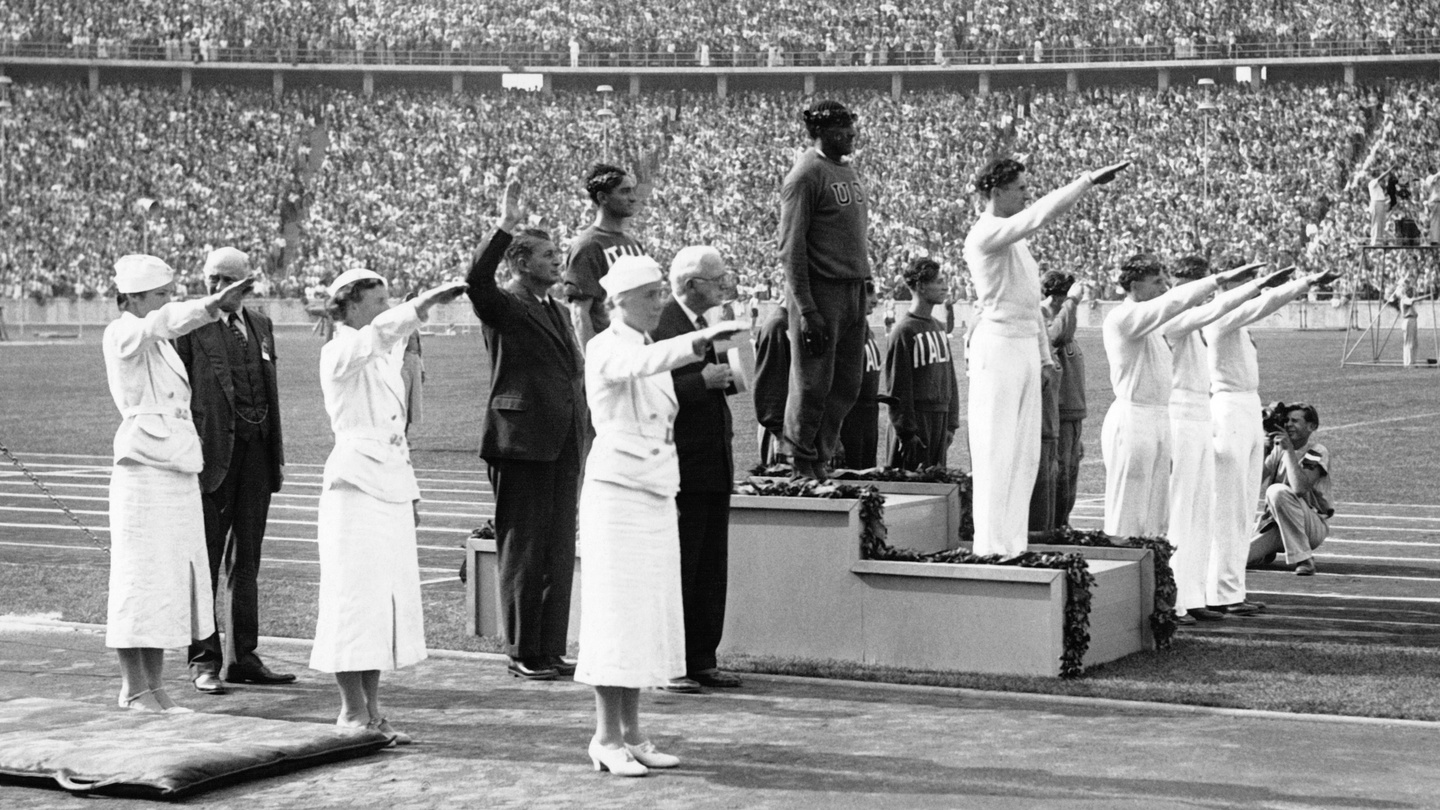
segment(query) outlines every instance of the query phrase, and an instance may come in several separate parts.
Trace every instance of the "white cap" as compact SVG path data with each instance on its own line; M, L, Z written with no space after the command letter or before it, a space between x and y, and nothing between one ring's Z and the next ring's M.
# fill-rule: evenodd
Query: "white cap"
M633 256L627 255L619 258L610 268L608 273L598 281L610 297L649 284L663 281L660 265L654 259L647 256Z
M139 254L130 254L121 257L114 264L116 291L125 294L148 292L170 283L174 278L174 270L162 260L154 256Z
M227 246L211 251L207 257L203 269L204 275L208 278L223 273L228 277L239 279L247 278L250 274L249 258L247 254L233 247Z
M327 287L327 294L332 298L344 287L361 280L368 279L376 279L384 282L384 278L378 274L365 268L354 268L344 272Z

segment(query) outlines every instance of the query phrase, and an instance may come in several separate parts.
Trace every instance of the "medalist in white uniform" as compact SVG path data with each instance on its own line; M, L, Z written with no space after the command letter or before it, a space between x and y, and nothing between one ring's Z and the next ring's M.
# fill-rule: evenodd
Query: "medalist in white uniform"
M1038 266L1029 251L1026 238L1068 210L1094 184L1085 176L1046 195L1010 218L982 213L967 235L963 252L976 289L976 324L966 349L970 386L968 396L968 429L972 463L974 526L974 554L1012 556L1026 551L1030 497L1040 462L1041 404L1041 364L1050 361L1048 334L1040 311L1041 295Z
M127 311L106 327L102 343L109 389L123 419L114 439L114 460L109 489L111 548L106 641L109 648L177 648L214 633L212 595L198 475L203 466L200 442L189 413L191 390L184 366L169 341L217 319L206 311L204 301L171 302L141 318Z
M1215 457L1210 400L1210 377L1205 344L1200 330L1258 294L1259 282L1252 282L1218 294L1212 302L1184 311L1165 325L1163 332L1173 356L1173 371L1169 410L1171 441L1171 465L1169 478L1167 539L1176 548L1171 563L1177 587L1176 607L1181 611L1207 607L1206 596L1206 582L1210 569L1216 480Z
M1102 426L1102 454L1106 469L1104 532L1115 537L1165 535L1168 525L1168 482L1171 462L1169 408L1174 359L1161 331L1171 319L1206 299L1219 287L1216 278L1210 277L1177 286L1149 301L1123 300L1105 319L1102 331L1115 397Z
M325 465L320 499L318 540L321 570L319 614L309 667L326 673L397 669L426 659L413 506L420 494L411 463L405 433L405 391L401 373L406 338L422 323L412 301L378 314L370 324L358 330L337 321L333 339L322 349L320 364L321 389L336 441Z
M1264 436L1261 419L1257 351L1247 326L1264 319L1310 289L1309 279L1297 279L1250 300L1204 328L1211 383L1211 406L1215 451L1215 500L1210 561L1206 584L1206 603L1213 606L1232 605L1246 601L1245 569L1260 491Z

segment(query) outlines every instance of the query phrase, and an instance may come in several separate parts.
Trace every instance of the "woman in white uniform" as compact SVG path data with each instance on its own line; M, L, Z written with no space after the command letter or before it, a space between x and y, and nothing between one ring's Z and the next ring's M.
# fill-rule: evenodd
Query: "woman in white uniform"
M596 434L586 465L579 509L580 541L583 556L579 650L575 680L595 686L597 709L596 733L588 749L595 769L627 776L643 776L651 768L676 767L678 758L657 751L641 729L638 717L639 689L665 686L686 673L676 496L680 479L672 428L678 407L669 370L701 359L709 342L741 331L743 324L727 322L651 344L646 334L657 326L667 295L658 263L648 257L621 257L600 281L615 309L610 327L586 344L585 387Z
M117 650L122 677L119 705L126 708L174 713L191 711L177 706L162 687L163 649L189 646L191 641L214 633L212 595L198 476L203 464L199 438L191 420L189 380L183 364L168 341L215 320L223 305L234 308L254 280L240 280L217 294L188 302L169 302L174 289L173 270L153 255L126 255L113 266L121 316L106 328L102 344L109 388L123 419L114 439L114 460L109 489L111 548L106 645Z
M976 289L975 326L968 341L968 425L973 478L974 554L1013 556L1026 551L1030 499L1041 456L1041 366L1058 372L1040 310L1041 292L1038 266L1028 249L1027 238L1069 210L1092 186L1111 182L1128 162L1087 173L1030 205L1026 165L1006 157L989 161L974 183L986 206L966 236L963 253Z
M336 325L333 339L322 348L320 366L322 392L336 442L324 469L318 519L318 539L321 570L319 611L310 668L335 674L342 702L336 725L377 729L400 745L411 740L391 727L378 705L380 671L407 667L426 658L416 543L419 495L405 437L406 399L401 370L406 338L418 329L433 305L452 300L466 289L463 283L447 283L391 310L384 279L367 269L345 271L330 286L329 311Z

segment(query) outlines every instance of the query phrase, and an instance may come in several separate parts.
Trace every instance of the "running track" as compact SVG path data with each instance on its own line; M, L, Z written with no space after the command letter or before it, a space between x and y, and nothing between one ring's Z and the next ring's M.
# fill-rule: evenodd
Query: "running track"
M1331 536L1317 553L1318 576L1302 579L1279 566L1249 572L1250 599L1266 602L1270 610L1258 616L1204 624L1181 632L1277 639L1297 638L1440 648L1440 505L1344 503L1331 523ZM477 470L417 469L422 495L422 523L418 532L422 584L455 583L464 541L471 530L493 516L493 497L484 475ZM9 463L0 461L0 561L15 563L97 563L105 552L84 536L43 493ZM316 517L322 470L318 465L289 465L284 489L273 500L264 554L264 575L318 580ZM106 503L110 458L101 456L23 454L24 463L103 541L108 542ZM1099 528L1101 499L1083 495L1073 518L1080 528Z

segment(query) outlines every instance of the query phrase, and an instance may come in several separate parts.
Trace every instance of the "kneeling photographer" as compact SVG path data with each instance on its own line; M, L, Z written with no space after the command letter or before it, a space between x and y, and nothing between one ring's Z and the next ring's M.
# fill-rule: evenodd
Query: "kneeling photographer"
M1283 549L1287 564L1295 565L1295 574L1302 576L1314 576L1313 550L1321 544L1328 534L1327 522L1334 512L1330 498L1329 451L1322 445L1310 439L1320 424L1315 407L1301 403L1277 403L1266 409L1265 426L1269 448L1263 467L1264 507L1250 545L1249 566L1270 563Z

